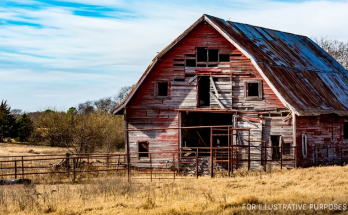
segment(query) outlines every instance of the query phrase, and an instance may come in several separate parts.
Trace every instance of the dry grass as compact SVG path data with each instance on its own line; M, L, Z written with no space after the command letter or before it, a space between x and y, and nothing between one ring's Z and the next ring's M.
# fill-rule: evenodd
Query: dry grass
M58 154L63 154L68 152L69 151L65 148L59 147L54 147L38 145L34 145L19 143L0 143L0 156L15 156L30 155L41 154L45 155Z
M256 214L260 211L248 211L242 208L243 204L251 203L256 204L273 204L277 203L288 204L320 204L324 203L343 204L348 204L348 166L342 167L324 167L290 170L274 170L267 173L263 172L248 172L242 169L231 178L216 178L202 177L198 179L170 180L163 181L133 180L131 185L121 177L113 177L94 179L76 184L38 184L26 187L22 186L0 187L0 214L72 214L76 215L81 214L250 214ZM313 214L313 210L295 211L278 210L276 211L263 211L264 213L277 214ZM340 211L323 210L317 212L318 214L339 213Z

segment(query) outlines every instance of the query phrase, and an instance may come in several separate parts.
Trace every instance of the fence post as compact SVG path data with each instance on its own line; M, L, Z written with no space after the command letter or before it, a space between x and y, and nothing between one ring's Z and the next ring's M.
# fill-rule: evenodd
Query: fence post
M109 169L109 161L110 163L109 159L110 161L109 154L105 155L107 156L106 159L107 165L107 169Z
M228 127L228 175L230 178L230 161L231 163L230 158L230 127Z
M231 139L231 146L232 146L231 150L232 156L232 160L231 158L232 162L231 164L232 166L232 175L234 172L234 156L233 158L234 154L234 145L233 147L234 143L233 139L234 135L234 131L232 128L231 132L232 130Z
M75 164L76 161L74 157L73 159L73 183L75 183L76 179L76 162Z
M250 151L251 147L250 142L250 128L248 131L248 170L250 170L250 163L251 165L250 158Z
M151 183L152 181L152 158L151 153L149 153L150 165L150 171Z
M22 179L24 179L24 159L22 155L21 159L22 165Z
M210 174L212 179L213 177L213 135L212 137L213 133L213 129L214 128L210 127Z
M174 181L175 179L175 173L176 169L175 164L175 154L173 151L173 167L174 177Z
M196 178L198 178L198 149L197 147L196 156Z
M69 169L69 165L70 161L70 159L69 161L70 153L66 153L66 168Z
M267 153L267 142L263 142L264 146L264 156L265 162L264 160L265 171L267 171L267 158L268 160Z
M279 149L281 149L280 153L281 161L281 170L283 166L283 143L281 143L281 148Z
M14 161L15 167L15 179L17 179L17 161L16 160Z
M340 152L340 157L341 163L342 161L342 153L343 147L341 145L340 149L341 147ZM342 163L342 164L343 164L344 163Z

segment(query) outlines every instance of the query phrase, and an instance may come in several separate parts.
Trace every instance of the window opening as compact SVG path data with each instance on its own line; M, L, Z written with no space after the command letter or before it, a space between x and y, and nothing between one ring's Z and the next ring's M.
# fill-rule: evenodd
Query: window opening
M139 154L139 158L148 158L149 156L149 142L147 141L142 141L138 143L139 151L138 149Z

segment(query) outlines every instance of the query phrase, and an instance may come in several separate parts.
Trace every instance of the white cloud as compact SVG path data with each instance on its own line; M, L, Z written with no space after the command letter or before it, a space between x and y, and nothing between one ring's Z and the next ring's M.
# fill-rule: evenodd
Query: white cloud
M31 110L43 106L49 106L53 100L36 99L37 104L33 104L22 106L20 101L32 99L34 95L43 95L39 98L48 98L61 97L58 101L69 106L75 105L77 101L74 95L79 95L79 101L115 94L120 87L135 83L149 64L153 57L188 27L204 13L231 20L316 37L327 36L334 39L348 41L348 33L345 29L348 21L348 1L336 1L280 2L247 0L210 2L206 1L141 1L103 0L99 1L91 0L63 0L70 2L122 9L127 12L104 12L108 15L114 14L116 18L104 18L77 16L72 12L76 8L67 7L59 7L47 4L41 9L0 7L0 19L32 23L44 26L40 28L20 25L1 25L0 32L0 56L0 62L9 62L5 65L8 70L0 70L0 85L4 86L5 91L0 92L0 99L10 99L16 107ZM59 86L67 87L66 80L80 81L78 85L69 85L70 93L74 96L69 97L69 92L59 92ZM45 88L43 93L39 94L40 84L54 82L54 88ZM24 86L14 88L8 83L17 83ZM20 91L26 91L26 97L18 96ZM95 87L93 92L89 91L91 85ZM121 16L126 13L135 17ZM35 0L30 2L35 5Z

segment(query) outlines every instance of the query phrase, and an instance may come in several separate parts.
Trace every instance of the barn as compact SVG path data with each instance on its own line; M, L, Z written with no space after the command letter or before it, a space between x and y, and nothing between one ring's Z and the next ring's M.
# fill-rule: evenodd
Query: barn
M129 162L136 166L147 167L150 163L159 167L171 165L183 172L192 160L196 160L202 173L221 169L230 172L242 167L253 169L275 165L285 168L304 167L347 162L348 155L348 73L340 64L308 37L251 25L228 21L208 15L203 15L185 31L155 57L127 97L115 110L114 114L124 115L126 144Z

